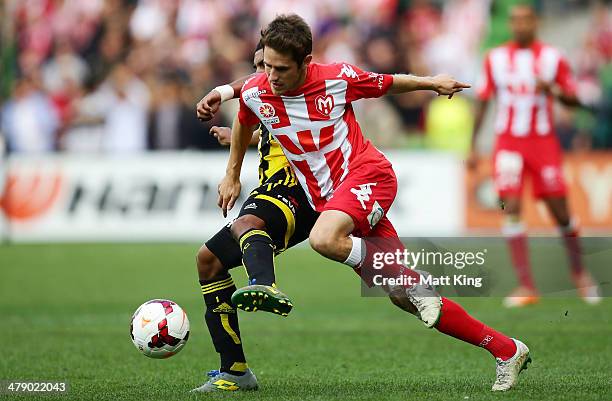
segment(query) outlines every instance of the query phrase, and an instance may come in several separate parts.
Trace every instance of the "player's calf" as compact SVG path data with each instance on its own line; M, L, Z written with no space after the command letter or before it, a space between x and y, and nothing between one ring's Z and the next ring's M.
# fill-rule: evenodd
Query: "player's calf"
M225 275L225 269L223 265L219 259L210 251L206 245L203 245L198 251L196 257L196 265L198 270L199 280L204 281L210 281Z

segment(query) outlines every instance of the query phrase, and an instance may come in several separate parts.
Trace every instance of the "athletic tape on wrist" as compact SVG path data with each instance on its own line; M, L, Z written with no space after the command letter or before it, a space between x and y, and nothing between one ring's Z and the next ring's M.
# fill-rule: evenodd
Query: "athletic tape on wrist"
M227 85L218 86L213 89L217 91L218 91L221 97L221 102L225 102L226 101L234 98L234 90L231 86L226 84Z

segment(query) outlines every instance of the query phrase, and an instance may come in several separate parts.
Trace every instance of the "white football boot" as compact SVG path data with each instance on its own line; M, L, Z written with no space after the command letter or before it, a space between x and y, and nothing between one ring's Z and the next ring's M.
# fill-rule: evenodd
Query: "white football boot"
M573 274L572 277L579 295L586 303L592 305L596 305L602 302L602 298L600 289L597 283L593 278L589 272L585 271L580 274Z
M492 391L506 391L514 387L518 380L518 377L522 370L527 369L527 365L532 361L528 347L522 342L513 338L513 340L517 348L515 355L506 361L503 361L499 358L496 359L496 380L492 387Z
M406 289L406 295L411 303L417 308L418 316L428 329L436 325L441 315L442 301L440 296L431 285L421 284L418 284ZM423 276L429 276L429 272L418 270L413 270Z

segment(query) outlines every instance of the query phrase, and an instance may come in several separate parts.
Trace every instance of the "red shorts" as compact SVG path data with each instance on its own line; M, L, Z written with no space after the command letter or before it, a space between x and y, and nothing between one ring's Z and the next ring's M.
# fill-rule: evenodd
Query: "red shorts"
M381 162L362 164L358 167L350 171L339 187L335 189L333 196L324 206L323 210L337 210L348 214L353 220L355 228L352 234L361 237L397 237L397 233L386 215L396 196L397 190L397 179L390 163L384 157Z
M532 181L534 196L538 198L547 197L560 197L566 195L566 186L562 170L562 153L557 138L553 135L523 138L506 135L502 135L497 138L494 154L494 176L495 186L500 198L509 197L520 197L522 190L525 176L529 175Z

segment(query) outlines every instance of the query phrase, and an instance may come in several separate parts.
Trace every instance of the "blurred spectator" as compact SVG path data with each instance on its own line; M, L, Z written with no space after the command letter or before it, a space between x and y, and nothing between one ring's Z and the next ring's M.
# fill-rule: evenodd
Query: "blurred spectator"
M478 60L480 41L486 31L488 18L489 0L449 0L444 4L442 18L442 22L435 33L425 45L423 52L428 68L432 74L448 73L465 82L474 82L479 68ZM469 25L464 23L470 21Z
M104 151L111 153L140 152L147 149L147 111L149 106L150 96L149 91L145 84L133 74L129 67L124 64L118 64L113 70L109 79L100 89L98 94L102 99L102 110L105 121L105 131L102 146Z
M180 82L178 77L170 75L163 77L158 86L154 98L154 104L149 117L149 148L156 150L172 150L179 149L180 143L180 122L182 107Z
M491 44L505 39L507 6L520 0L272 0L6 0L1 5L3 21L0 79L6 96L13 75L28 76L32 82L42 81L44 90L34 89L35 97L53 105L51 111L56 117L44 133L28 133L20 126L18 141L31 142L36 135L52 136L38 147L73 152L138 152L147 149L218 149L216 141L207 134L211 124L201 124L194 117L194 104L210 88L251 72L251 56L262 27L279 13L298 13L310 23L315 37L314 59L319 62L346 61L376 72L405 72L423 75L445 72L474 83L482 39L489 33ZM371 136L380 146L396 146L408 142L433 144L432 135L420 135L435 125L427 116L439 115L440 105L427 108L434 97L424 91L408 95L382 98L356 107L363 116L363 124L372 128ZM603 4L594 10L590 33L580 59L581 94L608 102L609 96L601 78L609 61L612 46L609 7ZM578 128L573 113L565 122L570 136L606 138L605 132L607 113L605 105L598 109L598 118L577 114ZM542 9L568 13L584 2L566 0L540 0ZM228 125L233 117L226 107L213 123ZM16 95L3 106L8 110L30 98ZM608 142L594 138L592 142L598 146Z
M565 141L564 145L574 149L582 149L589 145L598 148L612 148L612 12L609 5L600 0L593 8L590 29L578 54L577 61L578 94L583 102L592 106L595 111L588 111L580 110L576 112L575 125L570 121L564 121L565 124L561 124L571 142Z
M24 77L16 82L12 97L3 107L0 120L2 124L2 131L6 138L9 152L26 153L38 153L49 152L55 150L56 132L59 126L59 121L49 97L37 88L30 78Z
M601 103L598 110L597 117L597 122L594 129L593 138L595 147L612 149L612 63L608 62L606 66L602 69L600 74L603 94Z

